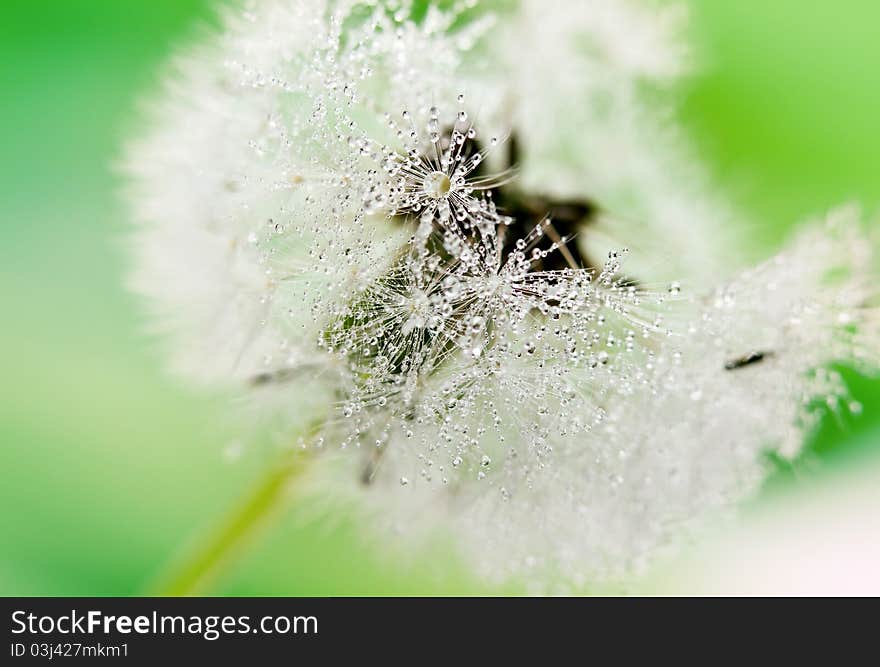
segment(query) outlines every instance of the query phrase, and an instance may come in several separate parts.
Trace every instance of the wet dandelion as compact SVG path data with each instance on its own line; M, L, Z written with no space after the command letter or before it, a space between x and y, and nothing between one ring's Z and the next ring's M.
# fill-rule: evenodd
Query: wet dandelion
M595 0L565 11L537 2L430 5L425 12L407 2L266 2L227 16L223 33L178 60L144 134L127 153L135 231L133 287L146 296L172 343L173 364L191 378L237 389L275 423L284 443L298 442L321 453L309 474L313 492L354 504L370 526L417 539L443 530L491 578L538 572L573 585L625 576L715 508L728 508L758 488L767 451L793 458L816 419L816 400L836 410L849 401L841 377L827 365L842 360L875 371L880 337L871 248L852 209L842 209L809 228L789 249L753 270L735 270L726 207L703 193L704 181L639 98L640 85L661 86L681 69L676 14L657 14L630 1ZM548 36L546 52L525 55L518 45L529 31ZM592 43L595 49L579 49L575 38Z

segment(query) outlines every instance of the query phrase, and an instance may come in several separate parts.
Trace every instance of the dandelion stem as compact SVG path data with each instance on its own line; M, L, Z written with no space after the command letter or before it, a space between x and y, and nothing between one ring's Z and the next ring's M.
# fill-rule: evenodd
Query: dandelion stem
M293 482L299 479L308 467L311 457L308 452L300 450L286 453L268 469L247 494L207 533L198 537L191 547L176 560L154 588L153 594L164 596L181 596L196 595L205 590L225 568L232 563L270 518L280 510L293 494Z

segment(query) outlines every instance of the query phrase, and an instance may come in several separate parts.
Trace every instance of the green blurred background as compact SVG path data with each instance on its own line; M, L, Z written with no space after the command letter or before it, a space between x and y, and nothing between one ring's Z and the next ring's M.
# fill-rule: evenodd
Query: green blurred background
M240 496L268 459L258 447L233 464L225 461L220 401L188 393L164 374L156 344L144 335L138 304L123 288L125 226L112 167L121 142L134 124L136 99L154 84L157 68L198 23L213 20L211 0L3 0L0 4L0 266L2 383L0 390L0 595L131 594L141 592L173 553ZM755 220L755 243L769 253L800 218L853 198L875 211L880 201L880 4L873 0L740 0L736 2L693 1L693 35L704 69L682 88L682 122L728 195ZM424 594L489 592L444 557L407 565L362 547L350 522L289 514L212 591L219 594ZM843 462L858 466L880 451L880 383L854 377L853 392L866 408L860 420L828 418L803 460L779 472L771 486L810 485Z

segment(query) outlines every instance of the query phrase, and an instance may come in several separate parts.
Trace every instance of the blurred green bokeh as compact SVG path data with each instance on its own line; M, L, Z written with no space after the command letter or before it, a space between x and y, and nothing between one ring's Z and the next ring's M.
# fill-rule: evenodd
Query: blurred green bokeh
M266 462L264 451L251 451L234 464L224 462L222 451L227 442L217 400L188 393L163 373L157 345L144 332L137 302L123 290L125 226L112 167L122 141L134 124L136 99L154 84L157 68L198 22L213 20L211 0L4 0L0 5L0 145L1 293L6 308L0 335L3 374L0 399L0 594L137 594L176 550L238 497ZM693 34L704 69L683 87L681 119L719 182L752 223L755 245L768 254L800 218L853 198L875 211L880 200L880 38L880 4L873 0L693 1ZM287 516L215 590L222 594L425 594L489 592L439 557L401 570L401 562L362 547L350 522ZM866 408L859 420L827 420L805 458L777 480L779 484L805 484L841 459L855 460L880 447L880 383L854 377L853 391Z

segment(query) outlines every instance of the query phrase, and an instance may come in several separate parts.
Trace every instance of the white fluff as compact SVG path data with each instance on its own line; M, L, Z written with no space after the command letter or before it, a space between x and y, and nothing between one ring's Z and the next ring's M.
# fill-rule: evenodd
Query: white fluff
M454 3L452 10L413 10L408 3L264 1L227 16L224 31L177 59L127 160L135 231L133 287L144 295L169 339L175 368L208 384L240 387L297 438L307 422L322 421L318 441L328 462L314 475L325 497L353 498L371 522L412 536L449 532L482 572L497 579L524 573L558 573L571 583L622 577L712 510L729 508L759 486L768 453L794 457L815 420L815 402L840 410L847 402L845 387L829 362L856 362L866 372L878 367L878 324L871 249L851 208L810 226L784 253L737 275L739 256L731 213L707 188L705 177L670 129L666 110L642 101L645 87L658 91L686 69L678 8L649 9L633 1ZM586 199L600 206L599 220L584 226L575 240L557 238L552 224L541 222L520 240L508 236L517 226L489 193L506 188L548 197ZM604 263L595 267L543 269L570 242ZM519 172L504 172L505 138L521 142ZM482 162L500 174L485 177Z

